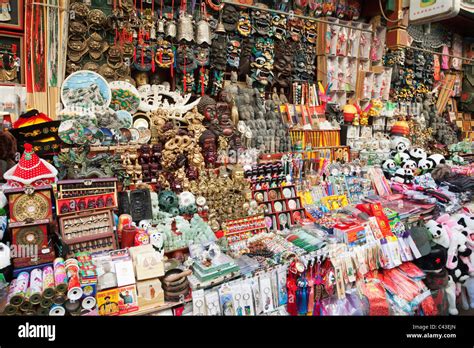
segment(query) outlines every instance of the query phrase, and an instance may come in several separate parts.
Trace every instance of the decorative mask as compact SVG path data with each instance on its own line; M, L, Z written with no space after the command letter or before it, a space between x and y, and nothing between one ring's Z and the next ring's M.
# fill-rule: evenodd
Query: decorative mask
M322 12L323 16L332 16L336 9L336 0L326 0L323 5L323 9Z
M272 29L272 15L268 11L257 9L253 9L251 13L252 15L252 27L259 35L266 36L273 36ZM267 5L258 2L255 6L264 9L268 9Z
M272 82L273 78L273 74L274 52L274 43L273 39L269 38L264 38L260 37L256 39L255 46L252 51L252 61L251 65L252 71L252 76L253 80L264 86Z
M313 17L317 17L321 16L323 9L323 5L321 0L309 0L308 4L309 8L309 15Z
M217 103L217 109L219 117L219 127L220 133L224 136L228 137L232 135L234 131L234 127L231 118L231 114L229 106L227 103Z
M275 38L279 40L286 40L287 32L287 17L279 14L273 14L272 18L273 32Z
M134 44L131 42L125 42L123 45L123 55L125 59L130 59L133 57L134 49Z
M99 65L97 63L93 62L88 62L84 64L83 69L86 70L95 71L93 72L98 72L99 69Z
M360 16L361 9L361 5L359 0L348 0L348 11L347 15L349 20L358 20Z
M209 65L210 59L209 61L210 55L210 48L208 47L202 47L198 46L194 48L194 53L196 61L199 66L205 66Z
M289 35L293 41L297 42L301 40L302 35L304 27L304 20L300 18L296 17L294 17L288 19L288 29Z
M213 73L212 78L212 82L211 95L215 96L222 90L224 81L224 71L214 70Z
M121 62L123 58L122 48L118 45L114 45L110 47L107 53L108 53L108 59L109 61L114 63L119 62Z
M82 57L87 53L88 47L88 41L83 37L85 36L78 36L74 35L69 37L68 44L68 58L73 62L77 62L81 61Z
M177 55L177 71L181 73L185 72L188 73L192 73L197 67L196 61L195 59L193 50L184 45L179 47L178 48L176 53Z
M225 31L228 33L234 32L237 28L237 24L239 20L239 12L234 6L230 5L226 5L224 8L222 15L222 21L224 25Z
M102 54L109 48L108 43L97 33L93 33L88 40L89 54L92 60L99 60L102 58Z
M66 72L69 74L71 74L82 69L81 65L74 62L68 60L66 64Z
M314 61L315 57L310 50L307 50L304 45L298 50L296 50L296 54L294 58L294 65L293 69L294 77L297 79L305 81L312 80L314 76Z
M237 30L241 36L246 37L250 35L252 31L252 29L249 12L243 9L240 13L239 20L237 24Z
M190 72L186 72L186 74L182 73L180 77L177 82L177 86L180 91L184 93L192 93L194 89L195 85L194 71Z
M106 80L111 81L116 80L116 71L113 69L107 64L102 64L104 65L100 66L98 73L106 79Z
M161 37L158 37L157 45L157 49L155 57L155 61L161 69L162 68L170 68L174 61L174 54L171 42L167 40L160 36Z
M227 46L227 63L231 68L235 68L238 69L239 67L240 62L241 46L241 41L240 41L238 36L234 36L234 37L228 39Z
M275 48L275 59L273 71L274 72L275 82L282 87L289 87L290 83L290 79L292 70L293 56L292 45L282 44Z
M154 59L154 55L151 47L149 46L144 47L142 46L137 46L137 57L133 64L134 68L137 70L147 72L145 71L150 71L152 67L152 60Z
M211 54L211 63L212 67L216 69L221 71L225 70L227 61L226 52L227 45L226 44L226 37L223 35L219 35L212 41Z
M178 21L177 36L177 40L180 41L192 42L194 39L194 34L193 17L190 15L185 13L181 13L179 18Z
M212 166L217 160L217 153L216 136L212 131L208 130L207 130L205 131L204 131L199 140L199 145L201 146L204 158L207 166Z
M199 45L205 44L210 46L212 44L211 31L210 26L208 21L204 19L202 19L197 23L196 28L196 43Z
M304 23L304 31L305 41L311 44L315 44L317 39L317 22L309 20L305 20Z
M344 0L339 0L337 4L336 11L336 17L340 19L343 19L346 14L347 6L346 1Z

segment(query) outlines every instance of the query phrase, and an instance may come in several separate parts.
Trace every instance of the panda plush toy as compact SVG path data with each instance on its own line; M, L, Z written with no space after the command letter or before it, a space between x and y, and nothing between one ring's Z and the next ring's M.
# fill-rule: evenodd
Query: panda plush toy
M435 168L440 164L445 162L445 159L443 155L438 154L434 154L432 155L419 161L418 164L418 168L422 170L423 171L429 171Z
M427 154L423 149L419 148L413 148L409 150L409 155L411 160L416 161L414 162L419 163L422 159L426 159L427 158Z
M413 159L412 161L411 159L404 162L403 161L402 168L405 169L409 169L413 171L414 171L418 168L417 164Z
M406 151L410 148L411 145L410 140L404 137L398 136L393 136L390 141L391 157L393 157L398 153Z
M393 173L394 173L397 168L397 166L394 160L390 159L388 159L384 161L382 165L382 169L384 172Z
M413 182L414 176L413 171L410 169L398 168L395 172L395 173L392 179L395 182L402 184L409 184Z

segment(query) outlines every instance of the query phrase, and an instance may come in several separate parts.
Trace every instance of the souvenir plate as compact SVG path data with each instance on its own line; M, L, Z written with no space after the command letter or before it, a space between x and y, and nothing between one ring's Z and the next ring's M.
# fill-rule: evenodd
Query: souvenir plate
M85 128L84 131L84 137L86 138L86 142L94 146L100 145L102 141L104 136L102 132L99 129L95 128Z
M263 193L261 192L257 192L254 197L257 202L262 202L264 199Z
M269 229L271 229L273 225L273 222L271 217L267 216L266 215L265 220L266 224Z
M149 128L149 123L146 119L142 118L136 118L133 123L133 128Z
M278 195L276 191L274 190L270 190L268 194L269 200L276 200L278 197Z
M283 210L283 206L281 202L275 202L274 204L274 208L276 212L281 212Z
M292 192L290 188L284 188L283 190L283 194L285 198L291 198L292 196Z
M92 71L82 70L71 74L65 79L61 88L61 101L65 107L74 106L84 108L107 107L110 105L112 93L109 85L105 79L100 75Z
M140 144L146 144L151 138L151 131L147 128L140 128L138 129L139 133L139 137L138 142Z
M97 119L95 113L89 113L78 110L73 110L69 108L65 108L58 113L58 118L62 121L70 120L74 120L85 128L97 128Z
M297 208L297 205L295 200L291 199L289 200L288 201L288 208L291 210L293 210Z
M301 220L301 213L300 211L296 211L294 212L293 212L292 216L294 221Z
M84 141L84 128L79 123L74 120L69 120L61 122L58 130L58 134L60 138L64 143L69 144L80 144L83 139Z
M135 128L130 128L131 138L131 142L136 143L137 143L140 137L140 132Z
M279 220L280 224L282 227L286 226L287 222L288 222L288 218L287 214L280 214L279 216Z
M132 136L130 130L127 128L122 128L120 129L121 135L120 133L119 143L123 144L127 144L131 140Z
M131 128L133 123L133 118L130 112L123 110L119 110L117 111L116 112L117 118L121 128Z
M137 111L140 104L140 96L137 89L131 84L127 82L123 81L114 81L109 84L111 91L111 100L110 107L116 111L120 110L124 110L133 113Z
M112 144L114 136L111 130L107 128L100 128L101 133L102 131L103 136L102 145L104 146L108 146Z

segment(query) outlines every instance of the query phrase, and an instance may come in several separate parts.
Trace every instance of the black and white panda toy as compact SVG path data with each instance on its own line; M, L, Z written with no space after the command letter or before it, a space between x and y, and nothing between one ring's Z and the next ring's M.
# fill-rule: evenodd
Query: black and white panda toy
M409 151L409 155L411 159L417 163L418 163L422 160L427 158L427 154L423 149L419 148L411 148Z
M384 161L382 165L382 169L384 172L388 172L390 173L395 171L397 167L397 166L394 160L392 159L388 159Z
M413 171L410 169L398 168L395 172L395 173L392 179L395 182L403 184L409 184L413 182L414 176Z
M438 154L434 154L432 155L419 161L418 164L418 168L424 171L428 171L435 168L436 167L440 164L445 162L445 159L443 155Z
M411 169L409 170L415 171L418 167L417 162L414 162L416 161L409 159L411 160L408 160L403 163L402 164L402 168L407 169Z

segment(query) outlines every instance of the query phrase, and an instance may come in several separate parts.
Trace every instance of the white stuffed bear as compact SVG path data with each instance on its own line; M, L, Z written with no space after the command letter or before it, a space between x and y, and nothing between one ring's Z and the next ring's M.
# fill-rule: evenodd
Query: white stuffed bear
M450 241L449 240L449 236L447 231L445 227L434 220L429 220L425 225L428 229L430 233L432 236L434 242L444 247L445 248L449 248Z
M462 305L464 310L469 310L469 308L474 309L474 278L472 277L471 277L465 281L462 287L461 297Z

